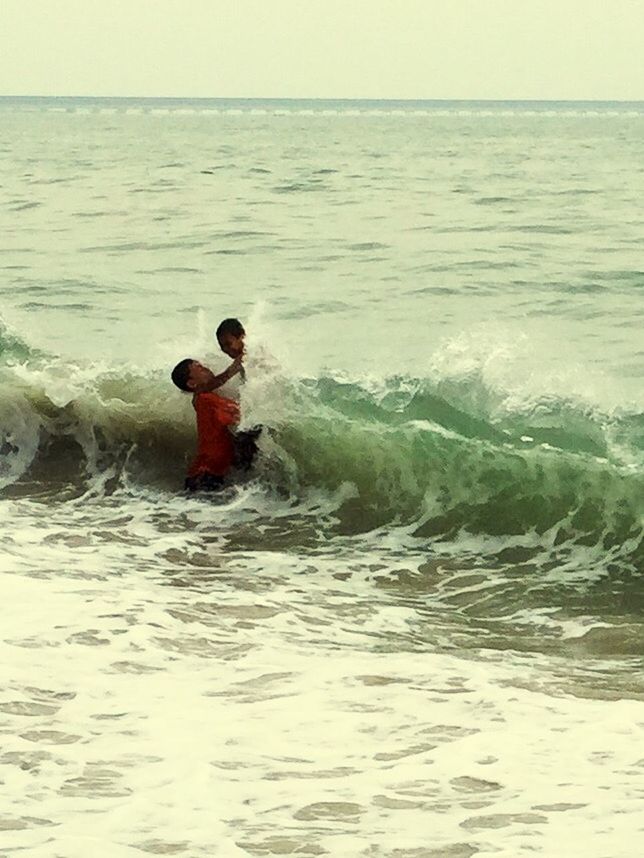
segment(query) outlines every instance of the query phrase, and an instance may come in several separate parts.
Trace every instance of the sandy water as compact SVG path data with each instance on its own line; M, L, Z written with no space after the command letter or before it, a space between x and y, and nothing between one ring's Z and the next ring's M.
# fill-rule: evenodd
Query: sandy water
M0 138L3 209L0 589L6 609L2 630L0 855L72 856L325 854L345 856L631 856L644 828L642 511L641 190L641 107L487 106L122 104L3 102ZM269 426L256 476L214 501L181 495L181 477L194 440L189 405L168 386L167 371L176 357L213 354L212 328L231 311L245 318L252 339L276 355L280 370L251 377L242 399L247 421Z

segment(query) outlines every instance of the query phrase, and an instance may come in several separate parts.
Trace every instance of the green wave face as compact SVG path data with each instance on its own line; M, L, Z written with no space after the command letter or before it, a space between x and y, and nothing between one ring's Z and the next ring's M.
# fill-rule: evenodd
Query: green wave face
M591 416L572 412L570 405L551 406L547 421L541 412L539 426L529 426L535 415L508 415L502 420L471 413L422 384L402 402L391 388L379 402L356 385L339 386L325 379L313 387L325 413L304 417L277 431L278 442L296 464L299 484L336 489L345 481L354 484L357 495L347 503L343 524L346 529L374 527L394 521L413 525L415 535L454 539L460 530L492 536L551 533L552 542L572 539L590 544L601 544L605 550L634 551L641 544L644 509L644 471L620 460L626 435L632 443L628 448L631 457L641 456L640 417L624 418L606 427ZM611 435L622 437L622 446L612 452Z
M0 366L17 362L23 362L36 357L42 353L37 350L32 348L0 318Z

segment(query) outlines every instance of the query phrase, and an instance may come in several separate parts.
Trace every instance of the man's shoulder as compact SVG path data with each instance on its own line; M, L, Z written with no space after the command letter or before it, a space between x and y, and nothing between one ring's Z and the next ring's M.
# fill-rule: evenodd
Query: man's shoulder
M193 395L193 406L197 412L211 408L216 404L217 399L216 394L209 392L198 392Z
M208 403L212 403L216 402L220 398L217 393L212 392L198 392L194 394L193 399L193 404L198 405L202 405Z
M194 394L193 401L195 408L200 407L219 406L227 403L231 401L229 398L217 392L212 391L210 392L201 392Z

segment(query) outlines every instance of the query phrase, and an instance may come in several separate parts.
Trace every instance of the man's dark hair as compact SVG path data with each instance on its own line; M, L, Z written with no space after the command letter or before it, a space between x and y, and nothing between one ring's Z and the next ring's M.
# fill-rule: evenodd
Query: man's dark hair
M187 358L180 361L174 368L171 373L171 378L174 384L180 389L190 393L190 389L187 385L191 370L191 366L194 361L192 358Z
M235 318L227 318L220 323L216 331L216 337L218 341L221 341L222 337L227 334L237 337L244 335L245 333L243 326L239 320Z

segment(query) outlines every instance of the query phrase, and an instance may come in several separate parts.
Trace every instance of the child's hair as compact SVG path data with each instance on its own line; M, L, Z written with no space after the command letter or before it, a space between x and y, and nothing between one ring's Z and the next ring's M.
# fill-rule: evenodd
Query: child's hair
M180 361L174 368L171 373L171 379L176 386L183 391L190 392L190 389L187 385L191 370L191 366L194 361L192 358L187 358Z
M245 333L243 326L239 320L235 318L227 318L220 323L216 331L216 337L218 341L221 341L222 337L227 334L237 337L244 335Z

